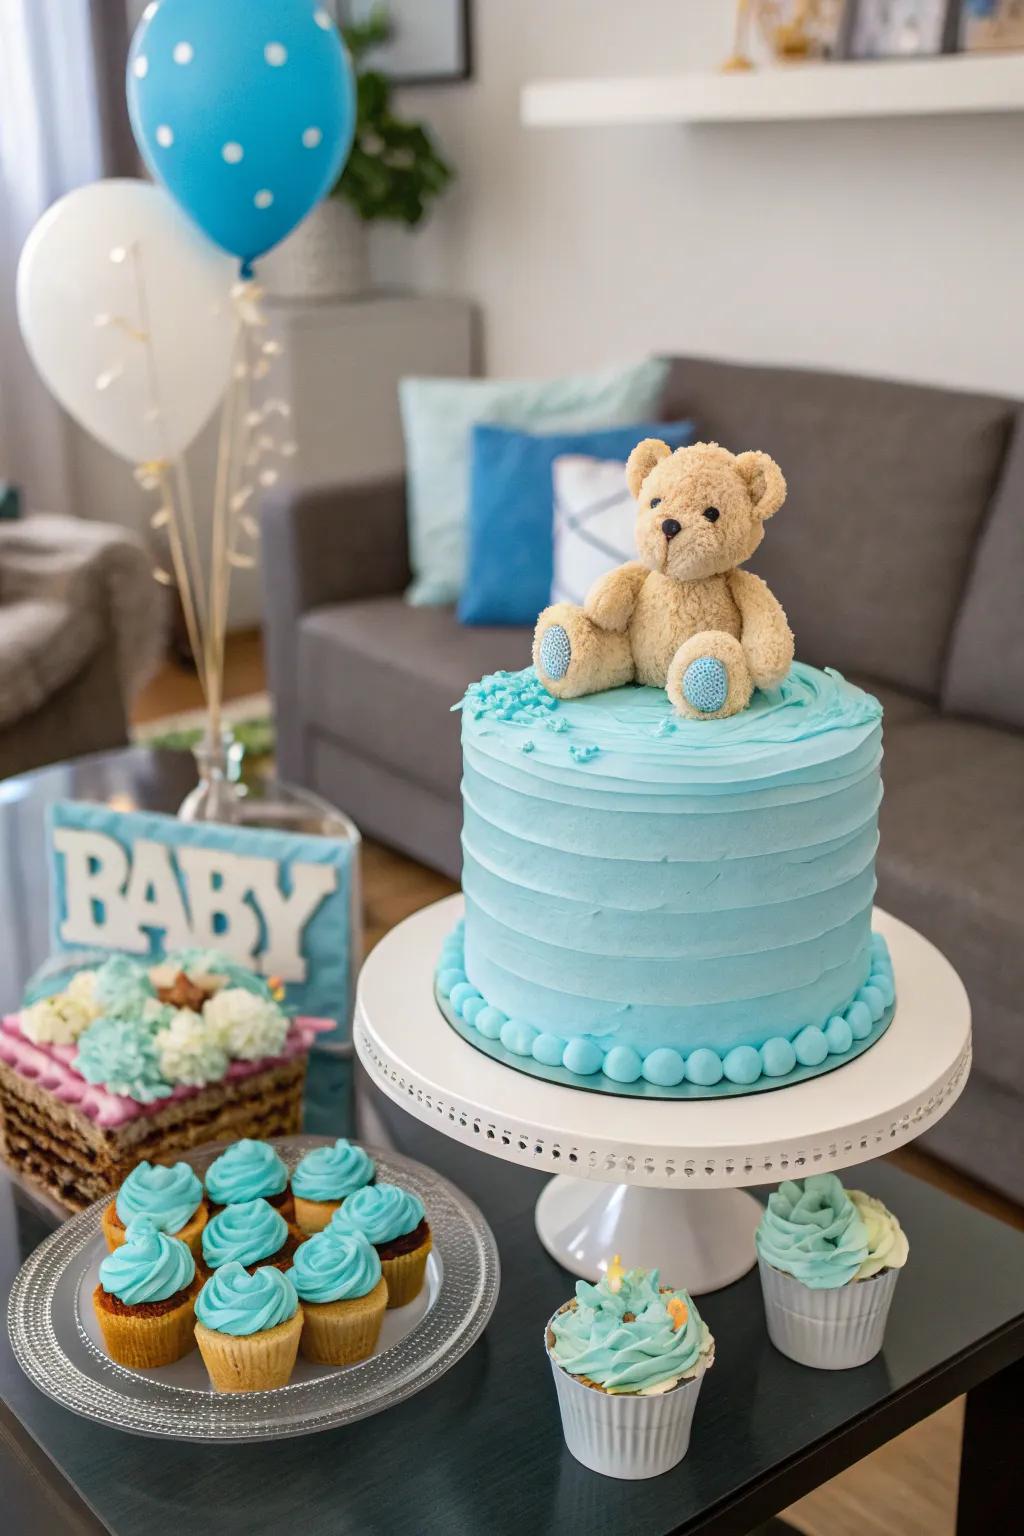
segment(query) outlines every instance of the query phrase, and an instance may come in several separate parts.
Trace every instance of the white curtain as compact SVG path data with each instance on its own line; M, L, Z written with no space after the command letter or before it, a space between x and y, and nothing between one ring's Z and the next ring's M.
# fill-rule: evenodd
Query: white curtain
M109 72L97 62L104 43L95 6L88 0L0 0L0 478L20 484L29 509L75 512L69 465L69 437L66 419L36 375L22 345L16 321L15 280L18 256L28 232L48 206L68 190L103 176L110 107L106 95L110 87Z

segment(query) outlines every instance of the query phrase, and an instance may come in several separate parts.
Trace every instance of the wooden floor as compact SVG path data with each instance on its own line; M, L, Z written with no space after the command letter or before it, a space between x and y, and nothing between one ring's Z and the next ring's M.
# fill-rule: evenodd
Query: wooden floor
M808 1536L955 1536L955 1503L963 1410L961 1399L918 1425L787 1510L784 1518ZM364 844L363 877L367 947L372 947L387 931L416 910L458 889L452 881L389 849L368 841ZM892 1160L912 1174L1024 1230L1024 1210L910 1147L892 1155ZM196 677L175 664L168 664L146 689L135 715L139 722L182 712L202 705ZM227 659L225 697L229 699L261 691L265 686L260 637L254 632L230 637Z
M367 840L363 845L362 872L364 900L365 943L367 952L391 929L418 910L458 891L456 883L390 849Z
M176 715L202 707L203 699L197 676L192 668L174 661L167 661L137 697L132 712L133 724L143 724L162 717ZM225 661L225 701L261 692L267 687L261 634L254 630L236 633L229 637Z
M809 1536L954 1536L963 1407L962 1398L918 1425L785 1511L783 1518ZM1010 1536L994 1530L990 1536Z

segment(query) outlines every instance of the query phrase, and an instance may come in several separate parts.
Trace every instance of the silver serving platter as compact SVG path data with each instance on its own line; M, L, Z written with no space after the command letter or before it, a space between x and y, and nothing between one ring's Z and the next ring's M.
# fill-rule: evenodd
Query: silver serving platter
M169 1367L137 1372L115 1364L104 1351L91 1302L99 1263L107 1250L99 1222L106 1199L68 1220L33 1252L15 1279L8 1305L8 1327L14 1355L24 1372L39 1389L74 1413L132 1433L184 1441L217 1442L271 1440L328 1430L385 1410L426 1387L450 1369L480 1336L493 1311L499 1291L500 1267L494 1236L478 1208L450 1183L424 1165L392 1152L369 1148L381 1180L400 1183L423 1200L434 1238L424 1289L415 1303L386 1312L377 1351L366 1362L344 1368L318 1367L299 1357L290 1383L281 1389L247 1394L218 1394L212 1390L198 1350ZM272 1139L290 1169L308 1149L331 1139L304 1135ZM224 1143L197 1149L184 1157L201 1175L223 1148Z

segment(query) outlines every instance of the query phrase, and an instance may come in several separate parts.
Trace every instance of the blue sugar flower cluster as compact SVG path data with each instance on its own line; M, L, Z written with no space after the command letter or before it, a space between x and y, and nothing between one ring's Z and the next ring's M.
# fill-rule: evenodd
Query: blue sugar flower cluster
M532 667L518 672L500 671L486 676L469 687L463 700L453 707L453 711L465 710L475 719L490 716L509 721L528 723L546 719L558 706L558 701L545 688Z

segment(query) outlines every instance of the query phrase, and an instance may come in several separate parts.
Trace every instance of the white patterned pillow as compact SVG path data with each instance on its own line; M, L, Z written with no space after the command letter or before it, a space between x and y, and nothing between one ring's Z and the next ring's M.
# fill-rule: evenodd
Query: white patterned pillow
M551 600L582 604L593 582L611 568L637 558L634 537L635 504L627 488L624 463L577 455L557 457L553 465L554 517L553 575Z

